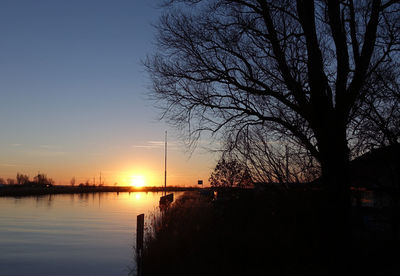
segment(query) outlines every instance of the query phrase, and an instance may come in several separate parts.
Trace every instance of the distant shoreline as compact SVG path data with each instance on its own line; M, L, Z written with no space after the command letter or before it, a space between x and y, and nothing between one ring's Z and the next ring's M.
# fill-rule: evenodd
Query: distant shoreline
M37 195L58 194L77 194L88 193L111 192L163 192L165 187L144 187L138 188L126 186L86 186L82 187L78 186L63 186L41 187L37 187L15 186L10 187L4 186L6 187L0 187L0 197L14 197L33 196ZM191 191L198 190L201 188L191 187L167 187L167 192L186 191Z

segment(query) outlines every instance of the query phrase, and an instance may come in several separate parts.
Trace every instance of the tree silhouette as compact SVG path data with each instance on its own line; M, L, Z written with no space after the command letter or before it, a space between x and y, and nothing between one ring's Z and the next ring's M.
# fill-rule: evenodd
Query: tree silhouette
M329 194L327 215L331 220L332 231L339 240L347 235L338 225L346 225L350 206L349 176L349 162L355 145L370 138L365 137L366 127L356 128L376 117L368 116L370 106L377 107L375 89L369 89L381 72L398 67L400 34L400 5L398 1L388 0L355 1L351 0L304 1L230 0L169 0L166 6L168 10L161 18L157 28L158 52L145 62L152 79L155 98L160 101L164 117L173 124L188 131L189 136L194 142L203 131L210 131L221 139L229 139L235 148L242 140L254 145L254 133L262 133L263 143L292 146L299 152L308 154L318 163L323 181ZM382 116L384 124L373 124L385 126L393 116ZM387 100L387 90L379 90ZM384 128L378 127L374 130L381 134ZM378 108L376 112L379 116L383 110ZM393 81L398 83L398 76Z
M363 153L371 149L385 146L398 144L400 141L400 83L399 81L400 69L397 65L396 67L387 67L382 70L376 70L372 76L368 80L363 89L369 90L364 99L364 104L357 109L355 118L352 122L351 129L356 133L358 138L354 144L354 151Z
M39 173L38 175L34 177L34 181L37 185L41 186L48 185L54 185L54 183L55 183L53 179L47 177L47 175L42 173L43 174Z
M243 165L237 161L233 159L227 159L222 157L218 162L214 170L209 179L211 186L216 187L243 187L248 186L252 184L252 180L249 172L246 166Z
M17 180L17 184L20 185L24 185L29 183L29 176L27 175L22 174L18 173L17 174L16 178Z
M245 134L248 129L261 128L268 142L298 145L318 161L324 181L334 200L346 209L350 205L349 195L348 172L350 155L349 140L353 139L350 127L353 121L360 117L356 111L368 104L367 100L373 91L364 87L377 71L397 65L399 38L399 4L395 1L276 1L249 0L209 1L184 1L169 1L172 8L160 20L157 39L160 51L147 60L146 64L152 78L156 98L161 101L165 117L172 123L187 129L191 138L198 138L201 132L206 130L235 138ZM181 2L191 5L182 7Z
M224 148L224 152L229 155L235 156L235 159L245 164L251 173L252 178L255 182L268 183L279 183L282 187L288 188L288 183L300 183L310 182L316 179L320 174L320 167L318 163L305 149L294 143L286 144L268 142L267 133L264 132L263 127L253 127L239 134L233 139L231 137L227 139Z

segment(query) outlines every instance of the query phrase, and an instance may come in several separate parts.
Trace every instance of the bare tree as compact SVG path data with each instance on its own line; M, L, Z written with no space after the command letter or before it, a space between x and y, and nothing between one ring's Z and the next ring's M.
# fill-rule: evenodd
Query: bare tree
M251 173L252 177L255 182L272 183L280 183L283 187L288 188L288 183L310 182L316 179L320 174L320 167L318 163L304 148L300 147L296 144L292 143L288 144L283 144L278 141L269 141L264 132L262 127L253 127L239 134L233 139L228 137L225 147L225 152L233 155L235 159L240 161L245 164Z
M27 175L22 174L18 173L17 172L16 181L17 179L17 184L20 185L24 185L28 183L29 183L29 176Z
M374 148L397 144L400 142L400 79L399 81L400 71L399 66L392 67L380 68L374 72L366 84L364 89L369 90L369 93L366 94L362 105L357 109L355 118L351 123L350 130L354 132L357 139L350 142L354 149L353 151L355 156L370 150Z
M147 60L147 67L152 77L156 99L161 101L165 111L164 116L171 122L188 130L191 137L196 139L203 130L226 134L236 137L247 128L260 127L269 141L298 145L318 161L322 175L333 199L346 209L349 205L348 173L350 154L349 141L352 137L349 128L357 116L357 109L367 104L371 90L364 88L377 69L396 65L399 47L399 2L374 0L368 1L301 1L229 0L189 1L170 1L173 8L160 19L158 38L159 52ZM181 2L191 4L190 8L182 7Z
M41 186L46 185L54 185L55 183L53 179L47 177L47 175L42 173L39 173L38 175L34 177L34 181L36 184Z
M346 230L350 205L349 164L354 145L364 138L357 136L367 133L356 128L357 122L364 123L370 120L365 115L372 102L379 116L383 111L368 84L373 84L378 71L398 66L400 43L400 2L391 0L345 1L329 0L320 1L304 0L291 1L249 0L169 0L169 8L159 21L157 40L159 51L147 60L146 65L152 78L155 98L160 101L164 117L170 122L187 131L193 142L204 131L210 131L221 139L229 138L235 147L243 134L261 133L263 138L250 145L252 150L267 145L293 145L293 154L309 155L317 162L329 196L326 217L330 218L331 223L327 229L339 242L330 244L333 253L347 251L340 248L349 236ZM271 152L282 153L278 146ZM388 90L379 90L386 98ZM392 116L382 116L383 120L391 120ZM376 131L383 132L379 126Z
M235 159L227 158L223 156L218 162L214 170L209 179L211 186L216 187L243 187L251 185L252 181L248 168L236 160Z
M8 185L15 185L15 179L10 178L6 178L8 179L6 180Z
M75 176L74 178L73 176L70 181L71 186L75 186L76 180Z

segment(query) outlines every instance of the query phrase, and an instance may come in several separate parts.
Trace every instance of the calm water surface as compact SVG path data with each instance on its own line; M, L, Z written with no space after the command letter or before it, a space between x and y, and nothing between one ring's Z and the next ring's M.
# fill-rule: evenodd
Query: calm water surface
M128 275L131 268L135 268L134 255L134 247L136 239L136 216L145 212L146 224L148 227L151 217L157 213L158 201L162 193L152 193L136 192L134 193L107 193L60 195L49 195L38 197L6 198L0 198L0 275ZM175 197L179 196L178 192Z

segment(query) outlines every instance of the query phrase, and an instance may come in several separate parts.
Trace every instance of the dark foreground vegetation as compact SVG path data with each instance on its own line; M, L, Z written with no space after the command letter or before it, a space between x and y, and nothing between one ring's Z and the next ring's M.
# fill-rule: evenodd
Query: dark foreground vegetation
M377 208L353 206L351 217L350 244L343 251L343 255L331 254L327 246L336 240L335 234L325 229L330 222L324 211L324 194L319 190L307 190L287 192L280 194L270 191L234 190L220 190L216 200L211 193L189 192L179 199L159 218L153 222L154 232L147 237L143 258L143 275L326 275L390 275L400 275L398 227L399 215L398 206L391 204ZM350 256L345 260L342 256Z
M138 188L127 186L54 186L40 186L18 185L9 185L0 187L0 196L28 196L35 195L58 194L65 194L84 193L107 192L160 192L166 190L162 187L144 187ZM196 190L196 188L184 187L167 187L167 191L185 191Z

